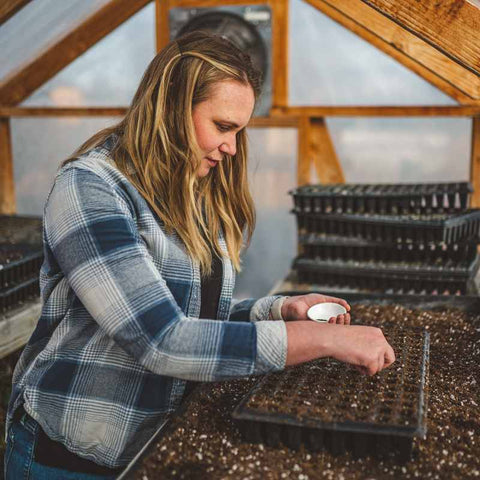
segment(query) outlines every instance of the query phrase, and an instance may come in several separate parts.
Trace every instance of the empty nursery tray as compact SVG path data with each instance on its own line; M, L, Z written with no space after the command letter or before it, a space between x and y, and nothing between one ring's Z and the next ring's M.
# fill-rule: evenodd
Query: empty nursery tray
M306 214L300 213L296 215L299 235L312 234L323 234L362 238L366 239L391 243L411 242L418 243L443 243L447 244L458 243L468 240L478 240L480 231L480 209L472 209L463 213L441 213L416 215L412 214L404 215L350 214Z
M441 243L389 243L352 237L344 237L332 235L325 235L308 234L297 236L303 258L316 259L372 261L385 262L392 261L421 262L425 264L442 264L448 261L459 262L465 261L469 262L475 260L477 253L477 241L467 241L460 243L449 244Z
M459 211L468 208L470 195L473 191L471 184L467 182L457 183L403 184L347 184L309 185L300 187L289 192L293 196L295 211L299 213L328 213L332 212L393 214L444 211Z
M42 247L42 218L33 216L7 215L0 215L0 243L5 244L28 244Z
M361 287L376 290L409 291L417 293L425 292L431 293L465 294L474 292L474 278L479 266L479 256L470 262L457 262L449 261L439 265L427 265L420 263L392 262L344 261L340 260L328 261L298 257L294 260L293 264L299 283L309 283L329 285L343 285L349 287Z
M3 313L12 308L17 307L26 302L35 299L39 294L39 278L31 278L13 287L0 289L0 313Z
M40 269L43 261L43 253L41 247L36 247L29 245L22 245L0 244L0 288L5 289L16 285L30 278L38 278Z
M265 443L270 446L284 445L296 449L302 446L314 451L326 448L336 455L348 451L358 457L373 455L381 457L392 455L407 461L411 456L413 437L426 435L426 390L429 348L429 335L424 329L390 326L383 331L396 354L396 363L371 377L362 375L346 365L331 359L321 359L264 376L243 399L232 413L247 440L256 443Z

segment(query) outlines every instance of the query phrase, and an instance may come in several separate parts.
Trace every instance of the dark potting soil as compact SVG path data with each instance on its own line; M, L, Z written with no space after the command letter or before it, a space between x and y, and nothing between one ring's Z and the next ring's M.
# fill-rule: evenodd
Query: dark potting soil
M231 416L232 411L258 379L246 379L201 386L193 395L184 413L173 418L161 439L144 459L135 474L136 479L145 480L171 478L196 479L281 479L286 478L302 480L322 478L337 479L427 478L440 479L480 478L480 388L480 318L457 310L427 311L414 311L398 306L375 306L357 305L352 308L352 316L356 323L382 325L386 323L394 323L406 326L424 326L430 333L430 352L427 435L425 439L419 438L414 439L412 460L402 464L394 458L382 460L370 457L355 459L349 452L336 456L326 452L311 452L305 449L293 450L286 447L273 447L245 442ZM400 367L396 362L391 369Z

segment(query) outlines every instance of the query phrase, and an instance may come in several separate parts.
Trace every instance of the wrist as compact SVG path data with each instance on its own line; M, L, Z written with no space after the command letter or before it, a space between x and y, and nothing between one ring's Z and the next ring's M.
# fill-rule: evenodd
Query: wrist
M282 308L285 300L290 297L284 296L276 299L272 304L270 310L270 319L275 320L284 320L284 316L282 314Z

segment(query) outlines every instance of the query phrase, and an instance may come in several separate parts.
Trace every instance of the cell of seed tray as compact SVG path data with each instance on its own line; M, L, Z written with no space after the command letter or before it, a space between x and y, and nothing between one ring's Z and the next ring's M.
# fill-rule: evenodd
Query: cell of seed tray
M293 264L299 283L307 283L331 285L341 284L350 287L357 287L362 286L366 288L399 291L408 291L433 293L464 294L474 290L474 278L478 270L480 257L471 262L455 262L449 261L439 265L425 265L421 263L393 262L344 261L340 260L326 261L318 259L298 258L294 260Z
M33 278L38 278L40 269L43 261L43 253L40 247L34 248L30 245L10 245L0 244L0 288L8 288L16 285L26 280Z
M233 412L233 416L248 441L265 443L271 446L284 445L296 449L302 445L311 450L326 449L334 453L352 452L356 456L374 455L381 456L394 455L406 461L411 456L413 437L418 436L423 437L426 432L426 399L425 392L428 366L429 336L425 329L390 326L384 332L396 355L396 362L375 376L362 375L352 368L331 359L321 359L263 377L243 399Z
M354 237L346 237L327 235L305 234L298 237L302 257L314 259L333 260L382 261L386 262L393 261L420 262L424 264L442 264L449 261L458 262L464 261L471 262L477 257L477 242L473 241L452 244L436 243L389 243L362 239Z
M345 214L304 214L299 212L296 216L299 235L314 234L322 234L352 237L357 237L369 240L401 243L405 242L422 243L439 243L452 244L470 240L478 240L480 236L480 209L472 209L463 213L442 213L423 215L409 215Z
M466 182L458 183L416 184L347 184L309 185L300 187L289 192L294 197L294 210L298 213L329 213L333 212L394 214L407 213L426 213L464 210L468 208L470 195L473 191L471 184Z

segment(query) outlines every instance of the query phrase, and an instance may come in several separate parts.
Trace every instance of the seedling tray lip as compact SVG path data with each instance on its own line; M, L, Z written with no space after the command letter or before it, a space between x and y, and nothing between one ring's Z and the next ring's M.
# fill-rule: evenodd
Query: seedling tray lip
M0 250L21 250L23 255L21 259L12 261L12 262L2 264L0 262L0 275L4 274L11 271L22 267L33 260L39 260L43 258L43 251L41 247L36 247L33 245L25 244L0 244ZM37 274L38 277L38 271Z
M471 278L478 269L480 262L480 256L477 256L467 267L448 270L432 265L425 264L417 268L413 267L390 267L386 261L381 265L377 262L363 262L357 261L349 262L338 260L333 261L312 259L304 257L298 257L294 259L293 268L301 268L312 271L322 273L354 275L382 278L397 278L400 276L406 280L415 280L425 279L447 281L467 280ZM355 265L354 262L359 264Z
M466 223L480 219L480 209L469 209L461 212L423 214L418 214L390 215L382 214L338 213L334 213L296 212L292 209L291 212L298 216L310 217L323 220L334 220L346 222L370 223L415 228L427 227L430 228L451 228ZM430 217L434 215L446 217L442 219L434 219L410 218L413 217Z
M321 196L328 197L376 198L389 197L396 197L409 199L432 195L451 194L466 194L473 193L474 189L470 182L430 182L428 183L400 183L396 184L390 183L369 184L355 183L343 184L339 183L324 185L320 184L297 187L288 191L289 195ZM319 189L319 192L310 191L316 188ZM335 191L335 189L342 189L342 192ZM387 190L389 186L391 190ZM403 187L404 191L400 191Z

